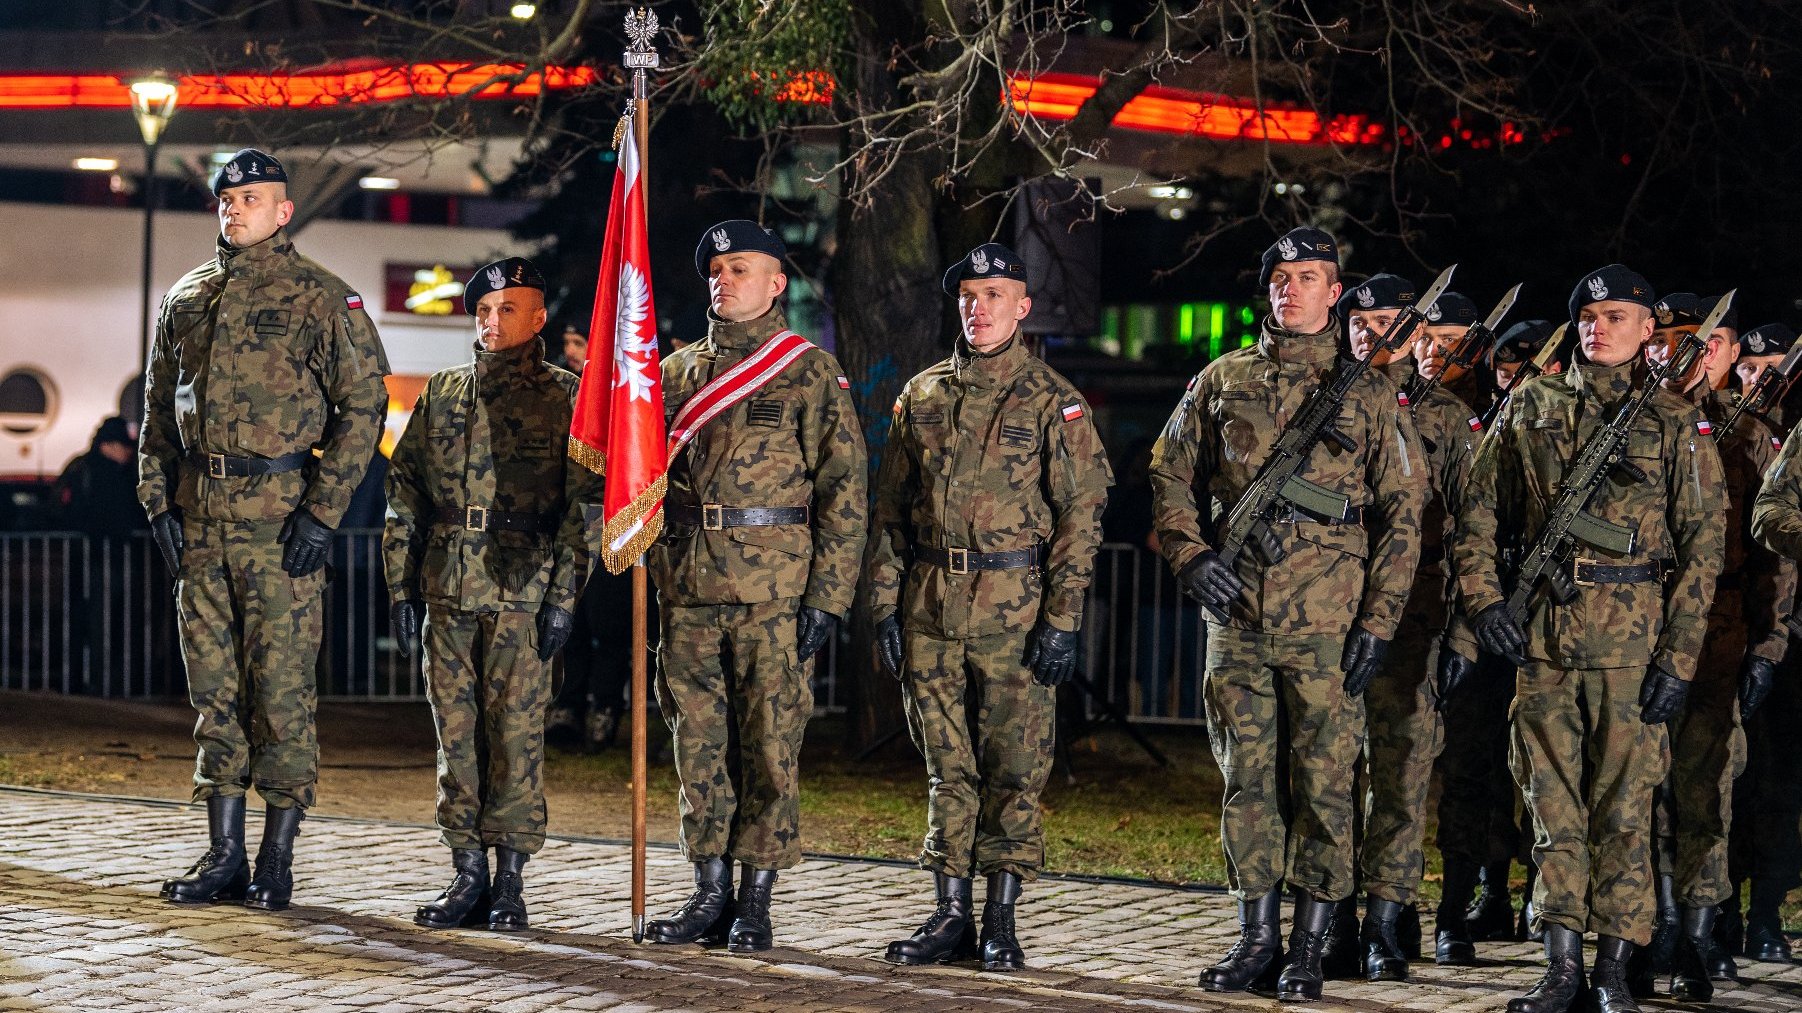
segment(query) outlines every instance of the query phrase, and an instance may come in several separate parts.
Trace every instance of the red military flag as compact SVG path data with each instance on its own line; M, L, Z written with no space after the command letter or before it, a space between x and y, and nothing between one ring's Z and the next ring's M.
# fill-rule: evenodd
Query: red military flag
M575 461L604 476L602 561L610 573L620 573L632 565L661 531L667 464L664 408L649 261L645 194L639 138L629 111L616 134L618 158L605 229L596 296L590 324L590 359L583 375L572 422L569 453Z

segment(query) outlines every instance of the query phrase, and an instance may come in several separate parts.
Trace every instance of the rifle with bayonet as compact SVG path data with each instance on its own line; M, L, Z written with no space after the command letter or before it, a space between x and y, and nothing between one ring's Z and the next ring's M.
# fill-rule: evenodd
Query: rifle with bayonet
M1254 479L1229 512L1217 554L1228 567L1234 566L1248 545L1255 545L1266 566L1279 564L1287 553L1270 527L1280 510L1296 510L1329 520L1345 520L1352 510L1348 497L1301 477L1300 473L1317 444L1329 439L1348 452L1356 452L1356 442L1335 427L1346 397L1369 368L1369 357L1402 348L1448 285L1456 264L1443 272L1416 303L1402 311L1365 359L1339 357L1331 373L1310 391ZM1228 619L1225 609L1206 606L1219 622Z
M1632 425L1659 391L1666 377L1685 375L1704 345L1696 335L1685 333L1665 363L1651 365L1642 388L1625 399L1611 420L1584 443L1562 481L1544 526L1522 560L1506 605L1517 624L1526 622L1529 603L1542 581L1557 604L1566 605L1577 598L1578 590L1565 565L1580 542L1616 557L1630 555L1637 548L1639 531L1595 517L1585 509L1599 488L1618 467L1635 481L1649 481L1647 474L1624 458ZM1698 333L1709 334L1725 314L1735 293L1729 292L1719 300Z
M1482 429L1489 430L1505 406L1511 394L1529 379L1546 373L1552 362L1557 359L1570 335L1570 325L1567 321L1559 326L1545 343L1539 354L1530 361L1521 365L1506 388L1502 390L1497 398L1480 420Z
M1468 370L1486 355L1497 339L1496 328L1512 307L1521 289L1522 284L1516 284L1502 298L1483 321L1468 328L1448 355L1446 365L1430 380L1418 367L1405 390L1411 413L1416 413L1431 392L1440 385L1445 375L1454 368Z
M1802 370L1802 341L1793 346L1780 362L1761 371L1750 390L1742 395L1730 416L1714 431L1717 442L1723 442L1742 416L1747 412L1762 415L1785 395Z

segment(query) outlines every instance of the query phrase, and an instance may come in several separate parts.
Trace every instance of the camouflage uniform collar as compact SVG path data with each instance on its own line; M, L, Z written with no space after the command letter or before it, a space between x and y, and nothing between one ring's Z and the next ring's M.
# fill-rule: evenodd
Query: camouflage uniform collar
M517 346L499 351L485 351L479 343L475 344L474 372L478 380L490 382L504 382L511 379L524 379L537 372L545 356L545 342L541 335Z
M1416 373L1416 363L1411 355L1405 359L1395 360L1376 368L1398 387L1405 387L1414 377Z
M1260 338L1257 346L1261 354L1273 361L1317 365L1329 363L1339 355L1340 329L1337 320L1330 317L1328 325L1324 330L1311 334L1304 334L1280 327L1271 317L1266 317L1262 324Z
M708 325L707 340L718 350L749 352L787 327L785 315L779 305L772 305L771 309L761 316L747 321L728 321L718 317L710 308L707 313Z
M249 247L241 248L233 246L221 235L216 239L218 262L222 267L239 266L258 268L284 261L293 253L294 247L284 227L277 229L267 240Z
M952 366L960 381L970 386L990 388L1003 386L1011 381L1025 363L1029 353L1017 334L999 349L987 354L975 353L960 335L952 359Z
M1570 369L1573 388L1580 395L1594 397L1604 404L1613 403L1630 392L1641 379L1637 369L1640 360L1638 356L1618 366L1606 367L1586 362L1575 362Z

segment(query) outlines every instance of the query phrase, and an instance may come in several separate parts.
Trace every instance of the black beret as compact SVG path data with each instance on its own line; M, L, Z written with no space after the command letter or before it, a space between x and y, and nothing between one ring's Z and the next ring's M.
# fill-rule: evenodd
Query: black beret
M113 442L133 444L137 441L132 437L127 420L120 416L111 416L104 420L98 428L93 442L96 444L108 442Z
M246 148L241 150L219 168L212 179L211 190L216 197L225 189L251 184L274 182L285 183L289 180L281 163L272 156L258 149Z
M985 243L973 249L970 253L947 269L943 277L943 287L946 294L954 296L958 294L958 286L961 281L988 278L1004 278L1018 281L1024 284L1027 280L1026 267L1018 254L1008 247L997 243Z
M1479 322L1479 311L1475 303L1465 295L1454 291L1444 291L1426 313L1428 324L1435 326L1448 325L1471 326Z
M1554 326L1546 320L1533 319L1521 321L1508 328L1498 339L1491 355L1491 362L1512 363L1528 361L1538 354L1555 330Z
M1783 323L1769 323L1752 329L1741 335L1738 340L1739 347L1741 354L1757 356L1786 354L1797 339L1797 333Z
M1336 240L1325 231L1309 226L1303 226L1291 230L1279 239L1262 254L1259 285L1267 285L1274 266L1279 262L1322 261L1338 264L1338 250Z
M1404 308L1412 304L1418 296L1415 286L1405 278L1389 273L1378 273L1357 286L1346 288L1335 307L1342 321L1351 313L1366 310L1384 310Z
M780 263L785 260L787 252L786 245L773 231L748 220L736 219L719 223L706 231L698 243L695 254L695 264L698 274L704 279L709 278L709 263L714 256L735 252L757 252L773 257Z
M1603 301L1617 301L1633 303L1653 310L1656 299L1653 287L1642 275L1620 264L1610 264L1588 274L1574 287L1568 306L1570 319L1575 321L1582 306Z
M465 285L463 297L466 311L473 316L480 298L492 292L519 287L536 289L542 292L546 289L546 283L541 273L532 262L524 258L512 257L491 264L477 270Z
M1657 326L1661 328L1685 326L1698 326L1705 320L1706 312L1701 297L1689 292L1669 293L1660 298L1653 308ZM1712 300L1706 308L1712 308Z

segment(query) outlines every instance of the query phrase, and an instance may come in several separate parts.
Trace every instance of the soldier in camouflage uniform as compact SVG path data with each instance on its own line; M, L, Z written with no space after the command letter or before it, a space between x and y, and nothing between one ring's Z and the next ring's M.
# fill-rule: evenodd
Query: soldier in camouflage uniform
M544 714L550 694L548 661L570 636L575 603L588 574L593 547L586 542L584 508L599 501L599 481L588 469L570 463L566 451L578 376L544 361L544 280L529 260L510 258L478 270L465 285L464 306L478 323L473 362L440 370L429 378L393 454L386 482L388 506L383 548L395 637L404 656L424 646L423 663L438 740L436 821L452 854L453 880L438 899L416 911L415 923L436 929L480 925L507 932L528 926L522 867L543 845L547 817L542 780ZM487 849L496 852L491 884Z
M1802 723L1802 651L1791 650L1780 667L1770 697L1755 715L1743 715L1747 744L1746 772L1734 790L1735 807L1730 848L1732 887L1716 932L1723 943L1723 952L1763 961L1790 963L1791 946L1783 934L1779 909L1786 895L1802 883L1802 750L1795 749L1789 737ZM1735 370L1742 391L1749 391L1762 371L1776 366L1798 338L1793 330L1779 322L1750 329L1740 336ZM1787 440L1797 418L1796 405L1802 398L1801 383L1771 407L1763 419L1779 440ZM1752 881L1742 929L1739 914L1739 883ZM1717 980L1732 969L1728 959L1715 969ZM1797 557L1780 548L1789 560Z
M832 354L807 344L792 362L705 425L669 465L664 531L647 556L659 596L658 701L675 739L683 853L695 866L696 891L678 913L647 925L647 938L660 943L725 942L733 952L757 952L774 945L768 907L778 872L800 861L798 758L814 701L805 663L831 636L852 605L867 519L867 458L847 379ZM671 417L708 385L789 332L777 299L786 288L782 240L750 221L734 220L707 230L697 247L694 265L711 290L707 335L662 360L663 393ZM732 896L732 861L743 866L736 904Z
M1313 449L1302 476L1349 499L1349 515L1334 521L1298 510L1272 527L1285 553L1280 565L1267 565L1248 550L1231 567L1218 555L1215 539L1225 516L1255 477L1288 419L1339 356L1340 328L1332 310L1340 292L1336 242L1321 230L1303 227L1286 234L1265 252L1259 280L1268 285L1272 308L1257 344L1216 359L1193 380L1153 449L1154 516L1162 552L1188 592L1229 617L1208 626L1205 701L1213 751L1225 780L1222 833L1232 891L1239 900L1242 936L1225 958L1201 974L1201 985L1217 992L1268 986L1282 964L1280 890L1285 881L1296 895L1289 962L1275 983L1281 998L1307 1000L1322 995L1322 950L1335 905L1355 891L1352 784L1364 734L1364 688L1380 669L1409 597L1419 552L1429 464L1395 384L1380 372L1367 371L1345 399L1337 428L1351 448L1329 439ZM1287 794L1277 778L1280 757L1289 764Z
M1671 994L1680 999L1707 1002L1713 995L1710 967L1716 906L1729 896L1728 837L1732 816L1733 782L1746 766L1742 718L1755 712L1771 689L1776 667L1787 651L1787 621L1795 586L1795 565L1760 546L1750 537L1750 508L1766 468L1777 456L1777 441L1765 424L1750 414L1741 414L1729 432L1721 427L1734 413L1733 397L1726 388L1737 348L1730 330L1721 327L1712 334L1689 374L1665 382L1700 407L1713 428L1726 477L1725 556L1687 709L1671 723L1671 772L1658 793L1654 816L1658 886L1658 927L1651 945L1636 955L1636 985L1643 994L1654 992L1657 978L1672 975ZM1659 325L1647 355L1663 361L1682 335L1695 333L1714 301L1676 292L1661 299L1654 309ZM1731 962L1723 953L1712 960Z
M945 292L956 297L962 330L953 356L910 379L894 405L891 435L877 483L869 575L871 607L883 666L901 681L910 734L925 759L929 785L928 831L919 863L935 875L936 910L913 936L890 944L886 959L901 964L936 963L980 954L985 970L1012 971L1025 966L1012 917L1022 882L1036 879L1045 859L1039 799L1054 759L1055 689L1075 669L1078 635L1112 473L1085 401L1071 384L1025 348L1018 326L1030 311L1025 264L1005 245L979 245L944 274ZM971 919L975 875L988 877L979 939Z
M1594 517L1636 531L1636 547L1621 558L1582 546L1567 565L1577 595L1566 606L1536 592L1523 630L1508 608L1499 551L1506 531L1541 532L1570 460L1643 380L1639 352L1654 330L1651 284L1625 267L1613 264L1583 278L1569 300L1584 359L1565 374L1534 378L1518 389L1477 451L1452 549L1463 608L1483 649L1517 661L1511 763L1534 819L1535 923L1544 931L1548 970L1530 992L1508 1003L1515 1013L1562 1012L1584 1000L1583 931L1600 935L1591 1002L1604 1013L1638 1010L1625 979L1633 947L1647 945L1653 932L1652 793L1666 775L1666 722L1680 713L1694 675L1724 548L1722 469L1706 420L1693 405L1669 391L1658 390L1627 436L1624 467L1597 490L1586 508ZM1475 657L1475 644L1457 644L1463 658Z
M213 182L221 227L216 258L186 274L164 297L145 381L145 416L140 435L138 494L176 583L181 639L191 701L199 714L194 799L207 801L211 846L185 877L164 883L162 896L179 904L241 899L250 906L279 911L290 903L292 844L317 782L315 661L322 638L325 552L374 451L386 405L384 352L359 295L329 271L299 254L283 228L293 215L281 163L261 151L245 148L221 167ZM244 793L253 784L265 802L265 827L253 880L244 850Z
M1429 496L1422 518L1420 563L1388 657L1365 692L1367 787L1359 858L1362 888L1369 901L1361 933L1351 929L1351 970L1373 980L1407 980L1407 959L1419 943L1419 922L1412 903L1425 870L1424 852L1426 799L1434 762L1444 742L1436 678L1441 641L1448 625L1450 589L1441 560L1474 445L1472 414L1463 402L1437 385L1415 401L1407 393L1417 376L1414 355L1442 337L1427 331L1407 347L1372 353L1381 337L1417 295L1412 284L1393 274L1379 274L1345 292L1337 306L1352 354L1381 371L1399 391L1398 403L1413 417L1425 454ZM1476 319L1476 308L1462 295L1445 291L1428 314L1461 333ZM1342 901L1334 922L1344 918L1356 926L1355 896ZM1331 939L1323 967L1333 961Z

